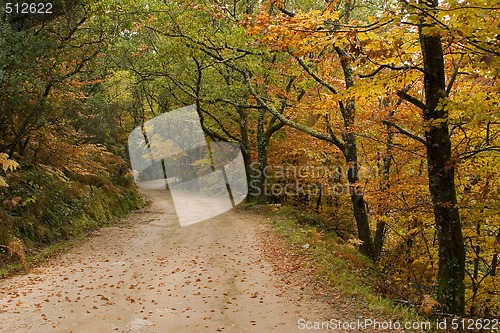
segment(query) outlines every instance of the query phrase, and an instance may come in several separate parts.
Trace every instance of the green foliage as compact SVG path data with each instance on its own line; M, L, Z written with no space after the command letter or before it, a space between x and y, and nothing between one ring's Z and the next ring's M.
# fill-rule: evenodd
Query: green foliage
M298 225L308 225L313 226L336 235L338 239L346 241L351 238L355 237L355 230L353 227L353 222L351 219L351 212L341 212L340 207L350 207L347 203L345 204L335 204L330 207L325 207L318 213L312 212L313 208L312 206L300 208L289 206L280 209L280 214L284 214L289 217L297 221Z
M45 17L44 22L20 17L13 22L8 14L0 19L0 136L0 185L6 185L6 178L9 188L0 187L0 256L2 265L10 260L5 250L18 240L27 246L29 255L40 247L83 236L90 230L111 222L142 204L126 162L118 156L126 157L125 149L128 131L122 125L120 116L122 110L111 103L104 82L107 75L107 65L101 56L116 35L117 23L104 15L103 1L75 1L62 6L59 1L54 4L55 15Z

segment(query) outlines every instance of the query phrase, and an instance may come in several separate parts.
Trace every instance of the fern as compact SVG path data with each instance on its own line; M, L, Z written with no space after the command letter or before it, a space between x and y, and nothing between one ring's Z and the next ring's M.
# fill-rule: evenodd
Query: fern
M18 163L16 161L9 159L7 154L3 153L0 153L0 165L1 169L5 172L10 171L12 171L18 167ZM8 187L8 185L5 179L0 174L0 187Z
M26 258L26 254L25 247L23 243L20 239L12 239L7 246L3 245L0 245L0 247L7 248L8 252L11 257L15 255L18 257L24 268L27 273L28 269L28 264Z

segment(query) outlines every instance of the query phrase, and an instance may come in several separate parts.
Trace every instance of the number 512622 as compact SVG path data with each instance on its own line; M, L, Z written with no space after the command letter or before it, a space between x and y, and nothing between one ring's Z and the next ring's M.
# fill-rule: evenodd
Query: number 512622
M19 3L5 3L5 13L10 14L52 14L53 4L51 3L34 3L23 2Z

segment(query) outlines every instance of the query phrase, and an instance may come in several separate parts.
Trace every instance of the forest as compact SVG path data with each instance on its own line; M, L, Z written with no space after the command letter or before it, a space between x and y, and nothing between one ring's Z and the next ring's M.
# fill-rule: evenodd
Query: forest
M390 286L381 294L413 304L429 303L441 315L500 317L500 280L498 276L500 237L500 3L488 0L194 0L55 0L42 11L23 11L22 1L1 1L0 23L0 266L21 259L41 247L76 237L144 205L128 163L127 136L135 128L165 112L194 104L208 141L237 143L243 156L249 191L245 203L249 205L273 204L294 206L318 216L318 229L336 234L338 241L354 243Z

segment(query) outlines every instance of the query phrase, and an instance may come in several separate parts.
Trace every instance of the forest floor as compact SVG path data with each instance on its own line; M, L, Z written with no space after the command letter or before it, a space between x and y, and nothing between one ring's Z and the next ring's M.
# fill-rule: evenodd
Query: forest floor
M153 201L149 207L109 227L105 227L63 253L32 269L28 274L13 276L0 282L0 332L254 332L295 332L306 331L315 323L335 319L347 322L378 317L358 302L323 284L303 263L305 259L296 254L272 232L271 222L264 215L247 210L236 209L206 221L182 228L178 224L171 198L166 191L148 190L145 194ZM324 326L322 331L344 331ZM361 330L353 329L348 332L374 332L368 329Z

